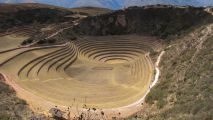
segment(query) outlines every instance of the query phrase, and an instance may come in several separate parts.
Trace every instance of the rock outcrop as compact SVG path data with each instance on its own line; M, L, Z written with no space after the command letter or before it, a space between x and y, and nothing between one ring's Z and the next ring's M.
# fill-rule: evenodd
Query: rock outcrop
M149 6L147 7L134 7L123 10L120 10L115 12L97 16L91 17L89 17L83 20L75 29L75 31L85 35L112 35L127 34L132 33L143 34L165 38L170 35L177 35L182 31L186 30L192 27L193 26L198 25L206 21L211 19L212 21L212 17L211 14L205 11L204 8L183 7L169 6Z

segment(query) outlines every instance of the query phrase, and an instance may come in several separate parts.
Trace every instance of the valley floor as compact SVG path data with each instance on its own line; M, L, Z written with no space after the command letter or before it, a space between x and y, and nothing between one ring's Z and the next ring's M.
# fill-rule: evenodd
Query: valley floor
M153 65L148 53L144 52L148 49L159 49L160 44L154 40L150 42L148 37L131 35L129 36L112 36L111 38L103 37L93 37L95 38L85 37L86 41L82 42L82 40L72 42L61 45L37 47L22 48L19 50L1 52L1 54L6 56L1 58L1 71L5 77L7 84L11 85L16 91L19 97L20 97L27 101L31 107L38 112L47 114L50 109L56 106L63 110L67 110L68 107L74 107L71 110L76 112L76 105L81 109L84 107L100 109L110 116L115 116L121 113L119 116L125 117L130 115L140 109L142 103L150 88L154 86L158 80L159 72L157 65L159 63L160 57L157 62L156 67L157 73L153 84L150 84L154 78L153 75ZM110 45L108 41L113 38ZM8 55L8 53L13 53L15 54ZM134 40L129 41L134 38Z

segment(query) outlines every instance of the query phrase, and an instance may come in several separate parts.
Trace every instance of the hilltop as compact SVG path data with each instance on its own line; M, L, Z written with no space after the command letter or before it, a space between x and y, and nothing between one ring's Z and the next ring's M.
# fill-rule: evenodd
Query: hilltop
M69 9L73 12L74 12L86 15L93 16L101 14L105 14L111 12L112 12L112 10L105 8L91 7L79 7L77 8L73 8Z

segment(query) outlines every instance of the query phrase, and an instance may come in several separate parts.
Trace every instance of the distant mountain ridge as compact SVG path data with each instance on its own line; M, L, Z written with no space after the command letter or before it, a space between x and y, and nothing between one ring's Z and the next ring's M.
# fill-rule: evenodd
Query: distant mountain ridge
M179 5L183 5L202 6L213 6L213 0L0 0L0 3L38 3L49 4L53 5L58 6L69 8L86 6L101 7L113 9L119 9L130 6L141 6L155 4L168 4Z

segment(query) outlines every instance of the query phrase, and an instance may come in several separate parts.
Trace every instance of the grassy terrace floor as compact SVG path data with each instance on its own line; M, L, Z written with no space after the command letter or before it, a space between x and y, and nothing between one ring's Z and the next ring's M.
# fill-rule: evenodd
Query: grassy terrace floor
M89 107L103 108L107 109L123 107L133 103L143 97L148 89L150 84L153 79L154 70L152 62L148 55L147 51L157 49L161 45L152 38L132 35L132 37L122 36L100 37L95 38L91 37L87 37L56 47L47 48L43 49L43 48L32 50L29 48L25 50L13 51L2 53L1 61L2 58L3 63L0 69L1 72L5 73L8 77L16 86L20 93L18 93L34 107L40 107L47 110L55 105L62 106L71 106L75 103L82 107L85 103ZM15 57L4 63L4 61L11 57L13 54ZM153 42L148 42L151 38ZM16 56L15 55L24 52L24 53ZM46 104L46 106L42 106L42 104ZM7 58L6 54L10 56ZM149 47L153 45L153 48Z

